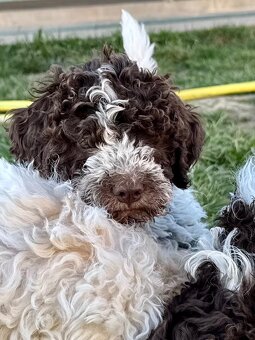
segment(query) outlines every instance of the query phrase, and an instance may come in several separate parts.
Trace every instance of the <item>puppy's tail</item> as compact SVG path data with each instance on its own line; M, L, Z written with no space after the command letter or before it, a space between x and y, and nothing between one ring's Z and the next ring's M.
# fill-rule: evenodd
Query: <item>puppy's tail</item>
M153 59L154 45L150 43L150 39L146 32L145 28L143 24L139 24L129 13L122 9L122 16L121 20L122 30L122 35L124 48L127 55L131 60L137 62L138 68L146 69L152 72L157 70L157 62Z
M239 198L243 199L247 204L251 204L252 202L255 198L255 155L252 155L247 161L241 170L238 172L237 177L237 183L236 196Z

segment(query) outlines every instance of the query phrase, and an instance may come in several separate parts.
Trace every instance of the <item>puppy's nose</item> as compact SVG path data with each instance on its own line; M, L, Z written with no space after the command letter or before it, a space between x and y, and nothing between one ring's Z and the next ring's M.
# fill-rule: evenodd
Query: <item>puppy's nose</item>
M137 201L139 201L144 191L142 185L137 184L135 185L125 184L127 185L115 186L113 189L113 193L120 202L125 203L129 205Z

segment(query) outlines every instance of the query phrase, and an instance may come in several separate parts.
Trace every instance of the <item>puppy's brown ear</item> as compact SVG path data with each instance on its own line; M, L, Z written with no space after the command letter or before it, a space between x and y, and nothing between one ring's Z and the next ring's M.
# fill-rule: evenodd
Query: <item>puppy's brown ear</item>
M176 113L177 118L176 125L176 137L175 161L172 166L173 178L173 183L178 187L184 189L188 188L189 182L188 173L191 167L198 159L201 152L204 141L205 134L201 123L199 115L193 111L189 105L185 105L182 103L179 108L177 115Z
M35 159L40 156L40 148L38 148L38 141L42 139L42 134L44 130L44 127L48 125L48 112L50 111L51 101L48 97L43 96L39 99L38 99L27 108L23 108L11 111L11 117L9 120L9 125L8 129L9 135L11 142L11 151L17 160L26 161L31 161Z
M63 72L62 68L58 66L53 66L49 71L43 83L39 83L37 88L32 90L34 91L36 97L33 103L27 108L23 108L11 111L11 117L8 122L9 124L8 130L11 143L11 151L17 160L24 161L31 161L39 158L43 147L42 143L45 128L49 126L49 122L56 113L59 113L60 109L57 98L58 94L59 94L57 90L60 83L60 77Z

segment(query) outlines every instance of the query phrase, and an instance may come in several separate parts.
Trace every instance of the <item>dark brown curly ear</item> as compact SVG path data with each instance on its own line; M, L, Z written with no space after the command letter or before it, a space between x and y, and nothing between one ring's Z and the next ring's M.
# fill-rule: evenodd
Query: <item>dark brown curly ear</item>
M10 112L11 116L9 120L9 126L8 130L11 143L11 151L18 161L30 161L34 160L36 164L40 157L43 147L42 141L43 137L42 135L46 127L48 127L51 114L53 115L54 111L58 111L61 109L56 107L56 97L58 94L57 89L60 83L60 79L59 79L62 69L58 67L54 67L49 74L49 84L45 84L41 83L39 89L35 90L39 97L27 108L16 109Z
M38 141L42 139L42 133L44 130L44 126L47 126L48 116L45 112L49 110L49 101L45 98L41 98L35 102L28 108L14 110L10 113L12 114L9 123L8 131L11 142L11 153L15 156L16 160L28 162L34 160L36 164L37 164L41 154L42 148L43 147L39 145Z
M196 112L192 111L191 106L183 104L183 107L181 104L181 109L178 113L177 123L176 126L179 131L176 131L177 136L178 140L177 147L175 151L175 161L172 167L173 176L173 183L178 187L182 189L186 189L190 182L188 177L188 173L191 167L198 159L201 152L204 141L205 134L199 116Z

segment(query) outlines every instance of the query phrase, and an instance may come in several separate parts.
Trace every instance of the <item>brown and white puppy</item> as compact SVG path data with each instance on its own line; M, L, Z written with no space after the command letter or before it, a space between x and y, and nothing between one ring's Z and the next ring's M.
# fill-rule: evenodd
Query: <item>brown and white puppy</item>
M81 67L73 67L66 71L59 67L52 68L50 80L38 89L38 97L28 108L15 110L11 119L9 132L12 144L11 151L19 161L34 162L34 166L39 170L42 176L49 177L56 171L63 180L72 179L85 201L90 204L104 207L119 222L144 222L163 213L166 205L171 197L172 185L186 189L189 183L188 172L192 164L197 161L203 144L204 134L198 115L176 95L175 88L166 76L156 75L156 63L152 57L153 48L145 31L128 13L123 12L122 23L122 33L126 54L115 54L108 48L104 48L102 58L92 60Z

